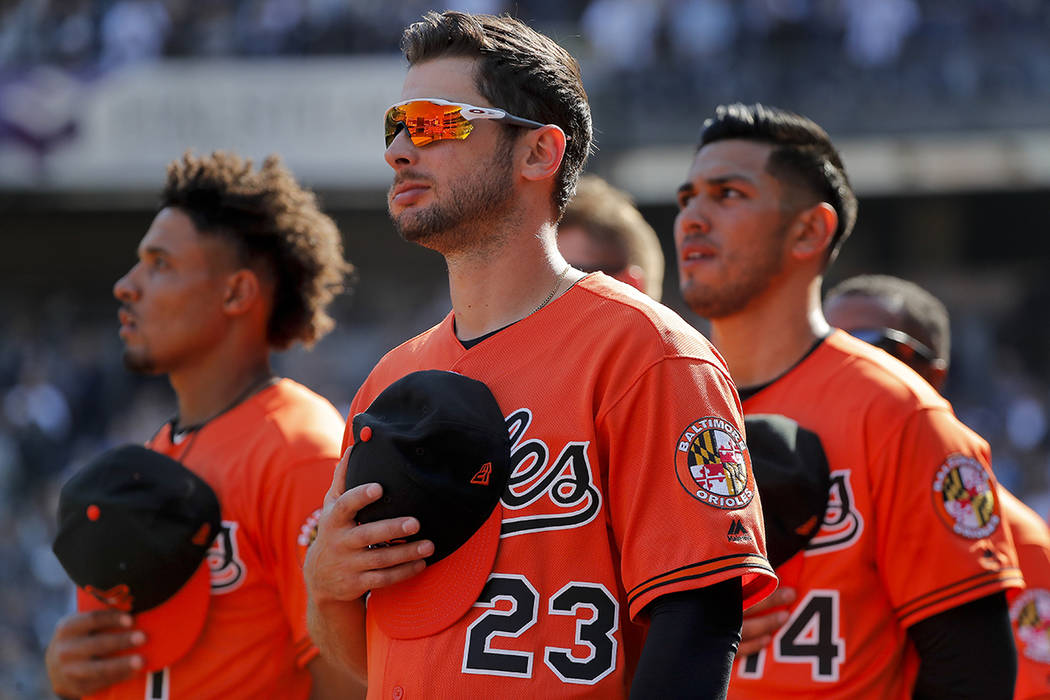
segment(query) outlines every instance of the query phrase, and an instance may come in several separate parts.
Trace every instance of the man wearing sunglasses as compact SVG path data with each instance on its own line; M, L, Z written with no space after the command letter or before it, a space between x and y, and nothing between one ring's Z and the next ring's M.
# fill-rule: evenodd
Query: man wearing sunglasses
M1022 585L1015 552L1002 521L987 444L956 420L949 404L908 367L871 346L828 326L821 311L820 288L825 271L853 227L857 203L840 157L824 130L805 117L765 105L722 105L704 125L699 146L679 194L675 236L681 294L693 310L711 321L712 340L726 359L739 388L745 414L782 414L820 437L831 473L830 499L822 524L802 551L776 567L783 589L745 614L741 648L728 694L732 698L1011 698L1016 662L1004 590Z
M738 400L723 362L704 339L672 312L603 274L586 275L568 265L556 248L556 226L591 146L591 117L575 59L552 41L512 18L448 12L428 15L406 30L401 44L410 65L400 101L386 113L386 159L395 172L388 202L391 217L403 238L440 252L447 262L453 310L443 322L387 354L362 386L351 407L351 420L390 384L418 369L452 370L487 384L505 415L511 439L512 481L503 494L502 538L477 603L446 628L415 640L391 631L363 602L365 592L408 580L421 571L434 543L402 540L421 527L411 516L357 525L357 511L379 498L379 485L366 484L344 491L345 458L337 471L304 572L310 594L309 628L325 654L366 675L371 697L703 697L724 697L744 607L768 595L776 583L766 559L758 498L744 442ZM348 426L344 447L354 438ZM431 606L450 604L439 596Z
M844 280L829 291L823 304L828 323L868 342L872 342L910 366L940 392L946 379L950 354L950 317L944 304L929 292L913 282L886 275L861 275ZM1044 619L1050 606L1050 529L1042 518L1000 484L997 494L1001 500L1005 520L1011 531L1026 584L1024 592L1015 589L1010 592L1010 614L1018 655L1018 669L1015 700L1050 697L1050 640L1046 636Z

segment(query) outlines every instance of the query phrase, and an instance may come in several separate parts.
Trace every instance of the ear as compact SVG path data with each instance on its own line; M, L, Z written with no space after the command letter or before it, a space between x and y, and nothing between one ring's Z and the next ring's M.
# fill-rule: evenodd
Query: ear
M821 202L798 213L791 227L792 239L791 253L796 259L805 260L817 257L825 258L826 254L838 225L838 217L833 207L825 202Z
M565 152L567 139L563 131L555 125L548 125L527 132L527 137L522 139L522 143L528 145L528 152L521 170L521 174L526 180L538 181L555 177L561 164Z
M226 279L226 286L223 301L223 309L229 315L234 316L246 314L257 304L261 301L262 290L259 278L253 270L246 268L241 268L229 275Z

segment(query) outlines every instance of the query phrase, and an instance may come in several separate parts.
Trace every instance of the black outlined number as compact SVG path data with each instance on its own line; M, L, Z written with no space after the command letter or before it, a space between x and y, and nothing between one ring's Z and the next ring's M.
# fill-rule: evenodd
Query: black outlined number
M491 648L495 638L517 638L538 621L538 593L526 577L515 575L492 575L486 584L475 606L489 609L467 628L462 672L466 673L531 678L534 653ZM576 617L575 645L589 650L585 656L577 656L572 648L549 646L544 650L544 662L564 683L595 684L616 668L618 642L615 636L619 621L619 602L602 585L574 582L565 586L549 599L548 614ZM498 610L495 603L500 600L510 601L510 610Z
M829 682L839 681L839 668L845 657L845 645L840 635L839 596L838 590L810 590L783 627L775 636L773 643L776 661L787 663L810 663L812 670L811 676L814 681Z
M585 658L576 658L571 649L551 647L546 647L545 662L563 682L585 684L593 684L610 673L615 667L617 641L614 635L618 628L618 601L602 586L595 584L573 583L564 587L550 599L549 614L577 616L575 642L590 649L590 654ZM590 617L586 620L580 617L581 610L590 610Z
M498 637L517 638L537 621L538 613L538 594L530 582L523 576L493 575L487 582L474 606L491 608L468 627L462 671L466 673L519 677L531 677L533 653L490 649L492 640ZM495 606L497 600L508 600L512 604L509 611L497 610Z

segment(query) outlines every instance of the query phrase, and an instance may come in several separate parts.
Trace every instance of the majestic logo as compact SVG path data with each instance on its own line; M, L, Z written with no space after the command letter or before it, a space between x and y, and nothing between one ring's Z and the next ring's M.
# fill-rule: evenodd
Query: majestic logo
M755 491L754 485L750 480L745 458L746 447L740 434L734 425L718 417L706 417L694 422L685 429L679 439L675 454L675 466L679 482L693 496L703 502L721 509L738 509L747 505L753 498Z
M863 517L855 506L851 483L851 470L835 470L830 473L830 484L828 504L820 527L816 533L805 546L806 554L825 553L845 549L857 541L863 531L864 525Z
M938 468L933 485L935 506L942 519L956 534L972 539L979 539L987 536L996 530L1000 521L993 489L988 472L974 458L956 453L948 457L947 461Z
M727 535L728 541L736 543L751 543L751 537L748 531L739 517L734 517L731 522Z
M587 454L588 442L568 442L555 458L545 441L537 439L523 439L532 419L532 412L524 408L513 412L506 420L512 446L510 458L511 473L508 485L501 499L505 509L510 512L521 511L529 514L504 518L500 536L505 537L531 532L581 527L595 518L601 508L601 494L596 486Z
M245 565L238 552L237 537L238 522L223 520L219 534L213 542L207 553L207 562L210 570L211 590L213 595L229 593L238 588L243 581L245 574Z
M1020 651L1028 658L1041 663L1050 664L1050 594L1047 590L1030 588L1021 593L1014 601L1010 609L1011 621L1015 629L1015 636L1022 643Z
M117 609L126 612L131 612L133 605L133 597L127 584L119 584L109 589L104 591L89 585L84 587L84 590L109 608Z

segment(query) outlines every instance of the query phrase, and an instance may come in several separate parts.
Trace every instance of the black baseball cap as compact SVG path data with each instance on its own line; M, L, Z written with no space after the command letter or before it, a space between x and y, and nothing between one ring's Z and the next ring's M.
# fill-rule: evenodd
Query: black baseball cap
M133 651L144 656L146 671L164 668L187 652L202 630L210 599L210 577L205 554L221 528L221 509L215 493L206 482L175 460L139 445L126 445L109 450L94 459L64 484L59 495L59 529L52 549L77 588L78 610L115 609L134 615L134 626L146 632L147 644Z
M504 415L486 384L454 372L429 370L410 373L384 389L366 410L352 418L354 446L347 464L346 489L374 481L383 486L383 498L357 512L359 523L410 515L420 521L420 531L407 540L429 539L436 547L423 572L405 581L373 591L368 601L369 612L387 635L407 640L436 634L463 616L478 598L494 562L498 548L503 510L499 502L510 476L510 443Z
M803 548L821 526L829 497L830 483L830 469L821 441L816 434L799 426L796 421L778 414L756 414L745 416L746 441L752 462L752 469L760 495L766 535L767 557L775 569Z

